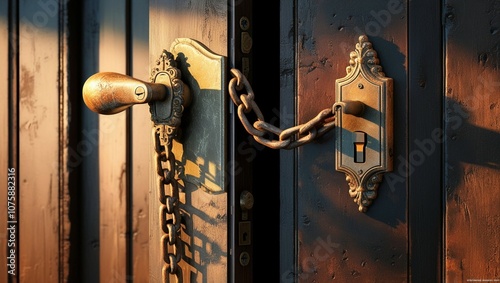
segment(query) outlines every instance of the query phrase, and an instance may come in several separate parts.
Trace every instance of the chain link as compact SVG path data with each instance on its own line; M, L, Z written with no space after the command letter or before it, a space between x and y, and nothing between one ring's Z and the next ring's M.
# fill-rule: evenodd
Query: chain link
M335 127L335 113L337 106L325 109L319 112L316 117L305 123L284 130L271 124L266 122L260 109L254 100L255 96L251 86L246 77L238 69L230 69L233 76L229 83L229 93L232 100L237 107L238 116L246 131L253 136L256 141L270 148L277 149L292 149L311 142L331 130ZM258 119L252 125L246 115L252 111ZM238 96L238 92L243 90L247 91ZM266 136L274 136L278 139L268 138Z
M153 135L157 176L157 187L160 204L159 217L163 234L161 238L161 249L164 262L162 273L164 283L169 282L172 274L177 282L182 282L182 271L179 265L182 256L181 223L179 192L179 185L176 179L176 162L172 147L177 128L169 125L158 124L153 127ZM282 129L266 122L260 109L254 100L255 96L247 79L238 69L231 69L234 78L229 81L229 95L237 107L238 116L247 132L252 135L257 142L274 149L292 149L311 142L331 130L335 127L335 112L340 105L336 103L333 107L322 110L314 118L307 122L287 129ZM252 111L258 120L251 124L246 115ZM276 139L268 138L269 135L279 137ZM243 90L247 91L238 96L238 92Z
M182 244L180 236L181 230L181 219L179 205L179 185L175 177L175 157L172 151L172 141L176 129L167 125L155 125L153 129L158 192L160 204L159 217L163 234L161 237L161 249L164 262L162 270L163 283L169 282L170 275L174 275L177 282L182 282L182 271L179 265L182 254Z

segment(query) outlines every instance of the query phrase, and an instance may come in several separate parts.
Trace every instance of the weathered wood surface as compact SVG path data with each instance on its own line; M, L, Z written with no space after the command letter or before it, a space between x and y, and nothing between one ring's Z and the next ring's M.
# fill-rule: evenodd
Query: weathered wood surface
M69 200L67 163L69 118L68 120L68 82L67 21L64 16L67 11L67 5L45 5L41 2L36 4L26 1L19 1L19 69L15 70L19 76L19 126L18 130L19 138L19 166L17 175L19 191L18 197L22 200L19 204L19 243L17 271L21 282L54 282L67 280L69 272L69 239L70 225L68 217L68 206ZM16 95L11 93L12 98L16 99Z
M187 245L186 257L190 258L189 263L182 262L184 278L187 282L226 282L228 253L227 246L227 193L210 195L202 189L188 186L181 194L181 200L186 211L185 216L188 224L183 233L183 239ZM204 44L211 52L227 57L228 36L227 31L228 18L227 11L227 1L221 0L213 1L201 0L193 1L171 0L161 1L151 0L150 5L150 45L149 52L151 68L163 50L168 50L176 38L191 38ZM158 216L158 208L160 204L158 200L157 189L152 188L150 200L150 282L160 282L163 263L159 247L161 232ZM182 153L177 151L175 155L178 159L182 159ZM156 184L156 179L152 175L151 184Z
M500 95L500 2L491 0L476 2L447 0L444 13L445 24L446 68L445 103L446 127L444 184L446 192L446 212L445 216L446 234L446 282L485 281L500 281L500 213L498 207L500 200L500 151L498 145L500 141L500 107L498 103Z
M388 179L389 183L397 183L403 178L407 178L408 186L408 206L407 213L409 229L409 282L440 282L442 277L442 261L443 257L442 246L442 201L443 197L442 182L442 150L443 93L442 82L443 65L442 56L441 5L440 1L428 0L425 1L408 1L408 36L409 40L408 53L408 128L401 127L396 134L397 139L407 135L408 155L404 158L395 154L393 178ZM405 104L397 104L396 107L402 108Z
M85 217L81 218L81 277L84 282L104 281L108 282L148 282L148 220L150 131L151 127L148 105L137 105L128 110L117 115L108 116L98 115L82 104L81 109L82 127L78 142L90 147L81 153L81 163L77 168L81 173L81 188L79 204ZM82 66L82 83L91 75L100 71L112 71L130 75L145 81L149 81L148 42L148 6L139 1L118 4L111 1L86 1L83 5L82 47L82 56L86 58Z
M280 216L279 220L280 226L279 238L280 246L279 257L279 279L283 282L293 282L294 275L296 271L296 221L295 216L296 188L296 178L294 174L296 166L296 151L282 151L280 154L280 181L279 179L280 189L279 195L280 203L279 210ZM280 125L283 128L288 128L294 126L296 121L295 110L296 106L294 93L296 84L295 37L295 23L294 19L295 11L294 3L291 1L280 1L280 52L279 56L280 60L280 101L279 105Z
M297 149L297 239L297 281L302 282L326 282L334 279L343 282L401 282L407 279L408 260L407 180L403 180L390 186L386 181L381 184L377 198L366 213L360 213L348 192L348 187L344 174L335 171L334 154L334 136L330 133L314 143ZM354 49L360 34L366 34L376 50L385 74L394 80L394 135L394 156L406 156L406 122L407 80L405 67L408 54L406 4L398 1L365 1L361 4L342 1L304 1L298 1L297 14L297 32L296 36L298 60L297 105L298 123L303 123L314 117L319 111L332 106L335 101L334 79L345 77L345 69L349 64L349 53Z
M128 215L130 223L130 240L131 250L130 257L131 265L130 270L133 282L149 282L149 212L148 214L149 203L150 183L149 185L150 176L149 165L151 153L150 141L151 141L151 117L148 105L135 105L131 110L129 130L131 165L130 164L131 191L131 195L129 207L130 211ZM131 69L129 73L134 77L145 81L149 81L150 72L149 63L149 6L144 4L143 0L133 0L130 7L132 14L130 26L130 45L129 57Z
M88 147L81 156L80 163L75 164L74 169L80 171L80 191L78 205L85 216L81 218L80 225L80 263L79 267L80 273L80 277L83 282L99 282L99 266L100 262L99 257L99 234L100 229L99 212L99 137L100 133L98 115L90 110L83 102L79 93L80 99L79 110L81 122L79 129L78 143ZM86 20L82 22L81 31L81 47L80 54L85 60L81 67L80 85L78 92L80 92L84 81L89 77L98 71L99 61L99 1L84 1L81 6L81 15Z
M99 242L100 252L100 282L125 282L128 277L127 262L128 248L127 243L128 233L127 212L129 196L129 184L127 152L127 111L110 116L99 115L99 185L100 238ZM100 1L99 42L99 72L109 71L125 74L127 70L127 29L126 6L125 2L107 1Z

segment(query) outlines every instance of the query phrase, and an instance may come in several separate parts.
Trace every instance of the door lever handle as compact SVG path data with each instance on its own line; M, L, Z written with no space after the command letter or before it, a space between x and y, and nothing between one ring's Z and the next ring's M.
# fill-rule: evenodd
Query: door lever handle
M353 101L344 101L336 102L333 106L333 110L336 110L336 108L342 108L342 113L347 114L353 115L357 117L361 117L363 114L365 110L365 105L363 102L355 100L351 100Z
M122 74L110 72L101 72L93 75L86 80L83 87L83 99L88 108L95 112L102 114L116 114L126 109L135 104L141 104L153 101L160 101L165 99L168 94L168 89L164 84L158 83L150 83Z

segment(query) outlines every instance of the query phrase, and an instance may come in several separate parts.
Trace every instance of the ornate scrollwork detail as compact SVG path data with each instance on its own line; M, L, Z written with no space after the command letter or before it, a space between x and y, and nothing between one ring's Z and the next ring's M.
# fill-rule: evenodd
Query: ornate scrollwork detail
M162 102L157 102L150 103L150 111L152 115L152 120L157 124L162 124L167 125L175 129L181 124L181 119L184 108L184 96L185 86L181 79L181 71L177 68L177 64L172 53L164 50L160 56L156 61L156 65L152 70L150 81L158 83L160 77L161 79L161 83L164 83L169 90L170 97ZM168 107L170 111L165 111L164 107Z
M173 54L165 50L164 49L162 53L159 57L155 62L156 67L153 67L150 78L151 82L154 82L156 75L160 72L167 72L173 76L173 77L177 77L177 72L179 72L179 77L181 72L177 69L177 65L175 60Z
M383 177L383 173L378 173L364 180L360 183L358 179L349 174L346 174L346 180L349 186L349 193L355 203L358 204L358 210L361 212L366 212L368 208L377 196L377 191L379 186L382 181Z
M349 101L358 101L373 111L364 111L360 117L351 112L337 111L336 140L336 170L345 173L349 188L349 194L357 205L360 212L366 212L378 194L378 190L383 178L383 174L392 171L393 165L392 153L393 141L393 104L392 100L393 92L392 88L393 83L391 78L385 77L377 53L366 35L360 35L354 49L350 54L349 63L346 68L347 73L345 77L336 80L336 104L340 105Z
M356 45L356 49L350 53L350 58L349 62L350 66L346 67L347 74L349 74L355 70L359 66L364 65L373 75L381 77L385 77L385 73L383 73L382 68L379 64L379 60L377 56L377 52L372 48L372 43L368 41L368 37L366 35L362 35L358 37L358 42Z

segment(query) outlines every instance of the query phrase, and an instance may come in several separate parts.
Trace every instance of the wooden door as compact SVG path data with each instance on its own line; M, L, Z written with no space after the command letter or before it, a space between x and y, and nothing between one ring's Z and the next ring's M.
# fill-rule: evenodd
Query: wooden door
M229 201L226 182L220 180L226 179L226 117L227 105L221 92L225 87L225 73L228 44L228 12L225 1L173 1L150 1L149 14L149 41L150 69L154 68L157 60L164 50L171 52L182 73L182 79L191 92L191 103L183 112L181 126L182 136L174 141L173 152L184 172L179 177L179 202L181 228L178 236L183 242L175 248L170 248L165 239L166 231L162 230L162 214L158 213L162 205L156 183L157 178L152 174L149 203L150 218L149 223L150 244L149 255L149 282L164 282L165 277L182 282L227 282L229 277L228 269L229 265L228 224L229 215L228 208ZM168 257L167 253L180 255L179 269L175 274L169 274L167 266L172 259ZM212 137L211 133L219 133L218 137ZM166 195L171 193L166 189ZM157 165L153 159L152 164Z
M0 263L1 282L152 282L161 277L160 243L149 238L149 229L157 224L157 203L150 204L151 123L148 105L138 105L116 116L100 116L89 111L81 100L81 86L86 78L99 71L117 71L148 81L151 67L163 49L169 49L175 38L191 38L204 44L211 52L228 58L227 67L243 68L238 62L235 28L242 16L249 16L253 39L250 77L257 101L267 121L284 128L304 122L335 102L334 80L345 76L345 69L360 34L366 34L377 52L384 73L394 80L394 170L385 177L375 200L366 213L360 213L349 195L344 173L335 172L333 131L312 143L293 150L272 150L258 143L244 131L237 117L229 115L228 167L232 185L221 194L205 198L201 193L189 199L190 214L208 222L198 221L187 230L192 245L184 266L186 280L194 282L435 282L495 282L500 280L499 193L500 177L499 127L500 63L500 6L497 0L472 1L442 0L312 1L184 0L120 1L20 1L10 0L0 3L0 34L7 39L0 43L0 88L9 95L0 96L0 151L2 191L0 245L5 248ZM251 211L252 246L234 246L239 210L237 190L251 190L256 201ZM245 250L251 257L250 266L241 266L238 256ZM15 189L9 189L9 182L15 169ZM6 202L13 193L17 197L14 203Z
M187 221L184 227L184 255L181 264L184 282L254 282L264 279L278 281L279 247L278 243L279 229L279 184L279 152L260 145L244 131L237 117L236 108L226 102L222 111L226 112L225 136L219 137L218 146L227 153L226 164L222 164L226 182L221 192L211 193L185 179L187 186L181 194L182 206ZM279 77L270 83L265 73L257 72L258 68L268 68L279 74L279 60L256 60L255 55L266 52L279 53L279 36L269 41L265 33L271 30L276 34L279 26L279 17L272 16L279 11L279 3L258 5L252 1L150 1L150 63L155 62L159 53L169 47L180 38L188 38L204 46L205 50L224 58L226 64L222 71L225 75L222 95L230 102L226 88L229 78L229 67L243 69L242 62L248 60L247 70L249 77L257 91L269 91L275 94L259 98L264 111L274 111L274 121L279 121L279 113L276 109L279 105ZM204 120L208 128L213 129L222 126L211 121L220 114L217 107L208 105L189 106L183 118L187 123L183 124L186 139L203 135L203 129L193 132L189 127ZM150 279L157 282L162 276L163 259L157 242L159 238L156 217L159 204L155 196L150 201ZM193 74L199 62L182 54L178 59L180 67L188 75L183 78L193 82L189 88L200 92L194 96L207 95L208 86L200 84L203 78L217 71L205 69L206 74ZM203 171L202 157L188 153L201 151L190 147L188 140L181 141L176 145L183 149L175 152L180 161L200 165L199 172ZM240 204L241 192L252 192L256 201L253 208L243 213ZM241 32L254 38L249 50L241 52ZM240 244L240 225L247 225L249 241ZM197 107L212 109L213 113L202 114ZM240 24L243 18L250 27L243 29ZM257 21L258 18L274 18L269 21ZM261 272L264 270L273 270L273 272ZM207 150L218 151L214 147Z
M442 2L430 1L316 1L300 0L293 3L281 3L281 59L282 81L289 82L281 90L282 105L294 107L298 123L304 123L335 101L334 80L346 76L345 68L349 63L349 53L354 50L358 35L366 34L376 50L385 74L394 80L394 170L385 176L375 200L366 213L360 213L349 195L344 173L335 172L334 135L330 133L313 143L282 155L281 199L282 203L280 277L281 282L445 282L500 281L498 249L500 243L498 219L500 214L494 207L499 200L499 150L494 145L500 140L497 102L500 92L498 65L500 35L498 31L499 7L497 1L468 2L448 0Z
M143 63L148 61L148 7L143 5L143 1L22 1L8 0L0 4L0 32L4 41L0 45L2 90L0 122L2 134L0 140L0 161L3 172L1 178L1 221L0 245L3 251L1 259L0 282L148 282L148 208L149 158L141 149L149 147L149 140L142 137L149 136L149 110L145 104L114 117L102 117L88 110L82 100L82 84L93 73L105 70L126 73L147 81L150 69Z

